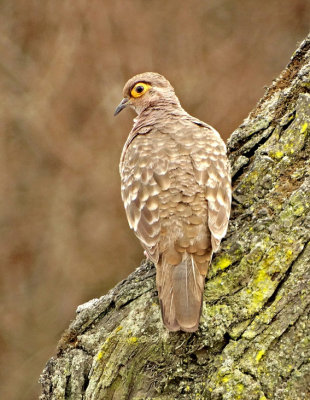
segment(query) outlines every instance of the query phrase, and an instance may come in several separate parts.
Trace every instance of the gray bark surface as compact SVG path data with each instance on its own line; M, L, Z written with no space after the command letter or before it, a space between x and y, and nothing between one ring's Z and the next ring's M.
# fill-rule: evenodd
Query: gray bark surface
M310 147L309 143L310 121L310 34L300 45L293 55L288 65L268 89L256 107L229 139L228 150L232 166L234 190L232 215L227 236L210 267L205 288L203 311L199 330L193 334L180 332L169 333L162 324L155 284L155 269L151 263L145 262L133 273L103 297L91 301L78 308L76 317L60 341L57 355L49 360L41 376L42 391L41 400L60 399L88 400L111 399L121 400L168 399L198 399L297 400L310 399L310 249L309 240L310 178L309 173Z

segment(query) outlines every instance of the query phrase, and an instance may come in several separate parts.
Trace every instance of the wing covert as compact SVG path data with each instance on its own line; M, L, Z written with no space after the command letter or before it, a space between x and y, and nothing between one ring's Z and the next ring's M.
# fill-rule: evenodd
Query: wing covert
M206 133L206 129L202 129L194 134L194 139L196 144L191 155L196 179L199 184L205 186L206 190L206 198L208 202L208 225L212 235L212 248L215 253L218 250L221 240L226 234L230 215L231 203L231 186L230 169L226 154L226 148L224 143L217 132L213 129Z
M161 154L160 150L150 159L148 146L133 143L127 150L122 167L122 175L121 193L130 227L134 230L136 235L140 240L143 246L154 263L158 262L158 239L160 232L159 209L159 193L169 187L169 181L166 174L168 167L168 159Z

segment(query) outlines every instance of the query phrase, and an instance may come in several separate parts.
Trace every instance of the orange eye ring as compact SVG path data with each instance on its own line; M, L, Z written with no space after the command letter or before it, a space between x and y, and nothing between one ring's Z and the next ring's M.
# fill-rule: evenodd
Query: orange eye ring
M138 82L133 88L131 91L131 96L135 98L141 97L143 95L151 88L151 85L148 84L143 82Z

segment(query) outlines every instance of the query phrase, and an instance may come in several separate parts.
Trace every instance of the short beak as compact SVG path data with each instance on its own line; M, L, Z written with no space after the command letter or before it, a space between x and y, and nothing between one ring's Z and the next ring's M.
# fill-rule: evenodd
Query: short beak
M121 112L128 104L129 99L127 98L123 98L123 99L120 103L115 110L114 115L115 116Z

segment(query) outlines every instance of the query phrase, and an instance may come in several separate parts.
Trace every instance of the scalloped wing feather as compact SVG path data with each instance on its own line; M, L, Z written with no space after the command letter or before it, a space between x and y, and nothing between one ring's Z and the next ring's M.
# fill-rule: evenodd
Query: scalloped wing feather
M231 183L229 163L226 154L226 147L219 134L212 128L208 128L207 132L203 129L195 133L197 143L191 154L196 179L199 184L205 186L206 190L206 199L208 202L208 225L212 235L211 239L213 252L216 252L219 248L221 240L226 235L230 215L231 205Z
M149 157L151 149L143 143L133 143L127 150L122 167L122 179L121 192L129 224L134 231L153 262L157 263L159 255L158 250L158 244L160 232L159 207L159 193L163 190L168 190L170 183L166 175L168 168L168 162L167 158L160 149L152 149L152 158Z

